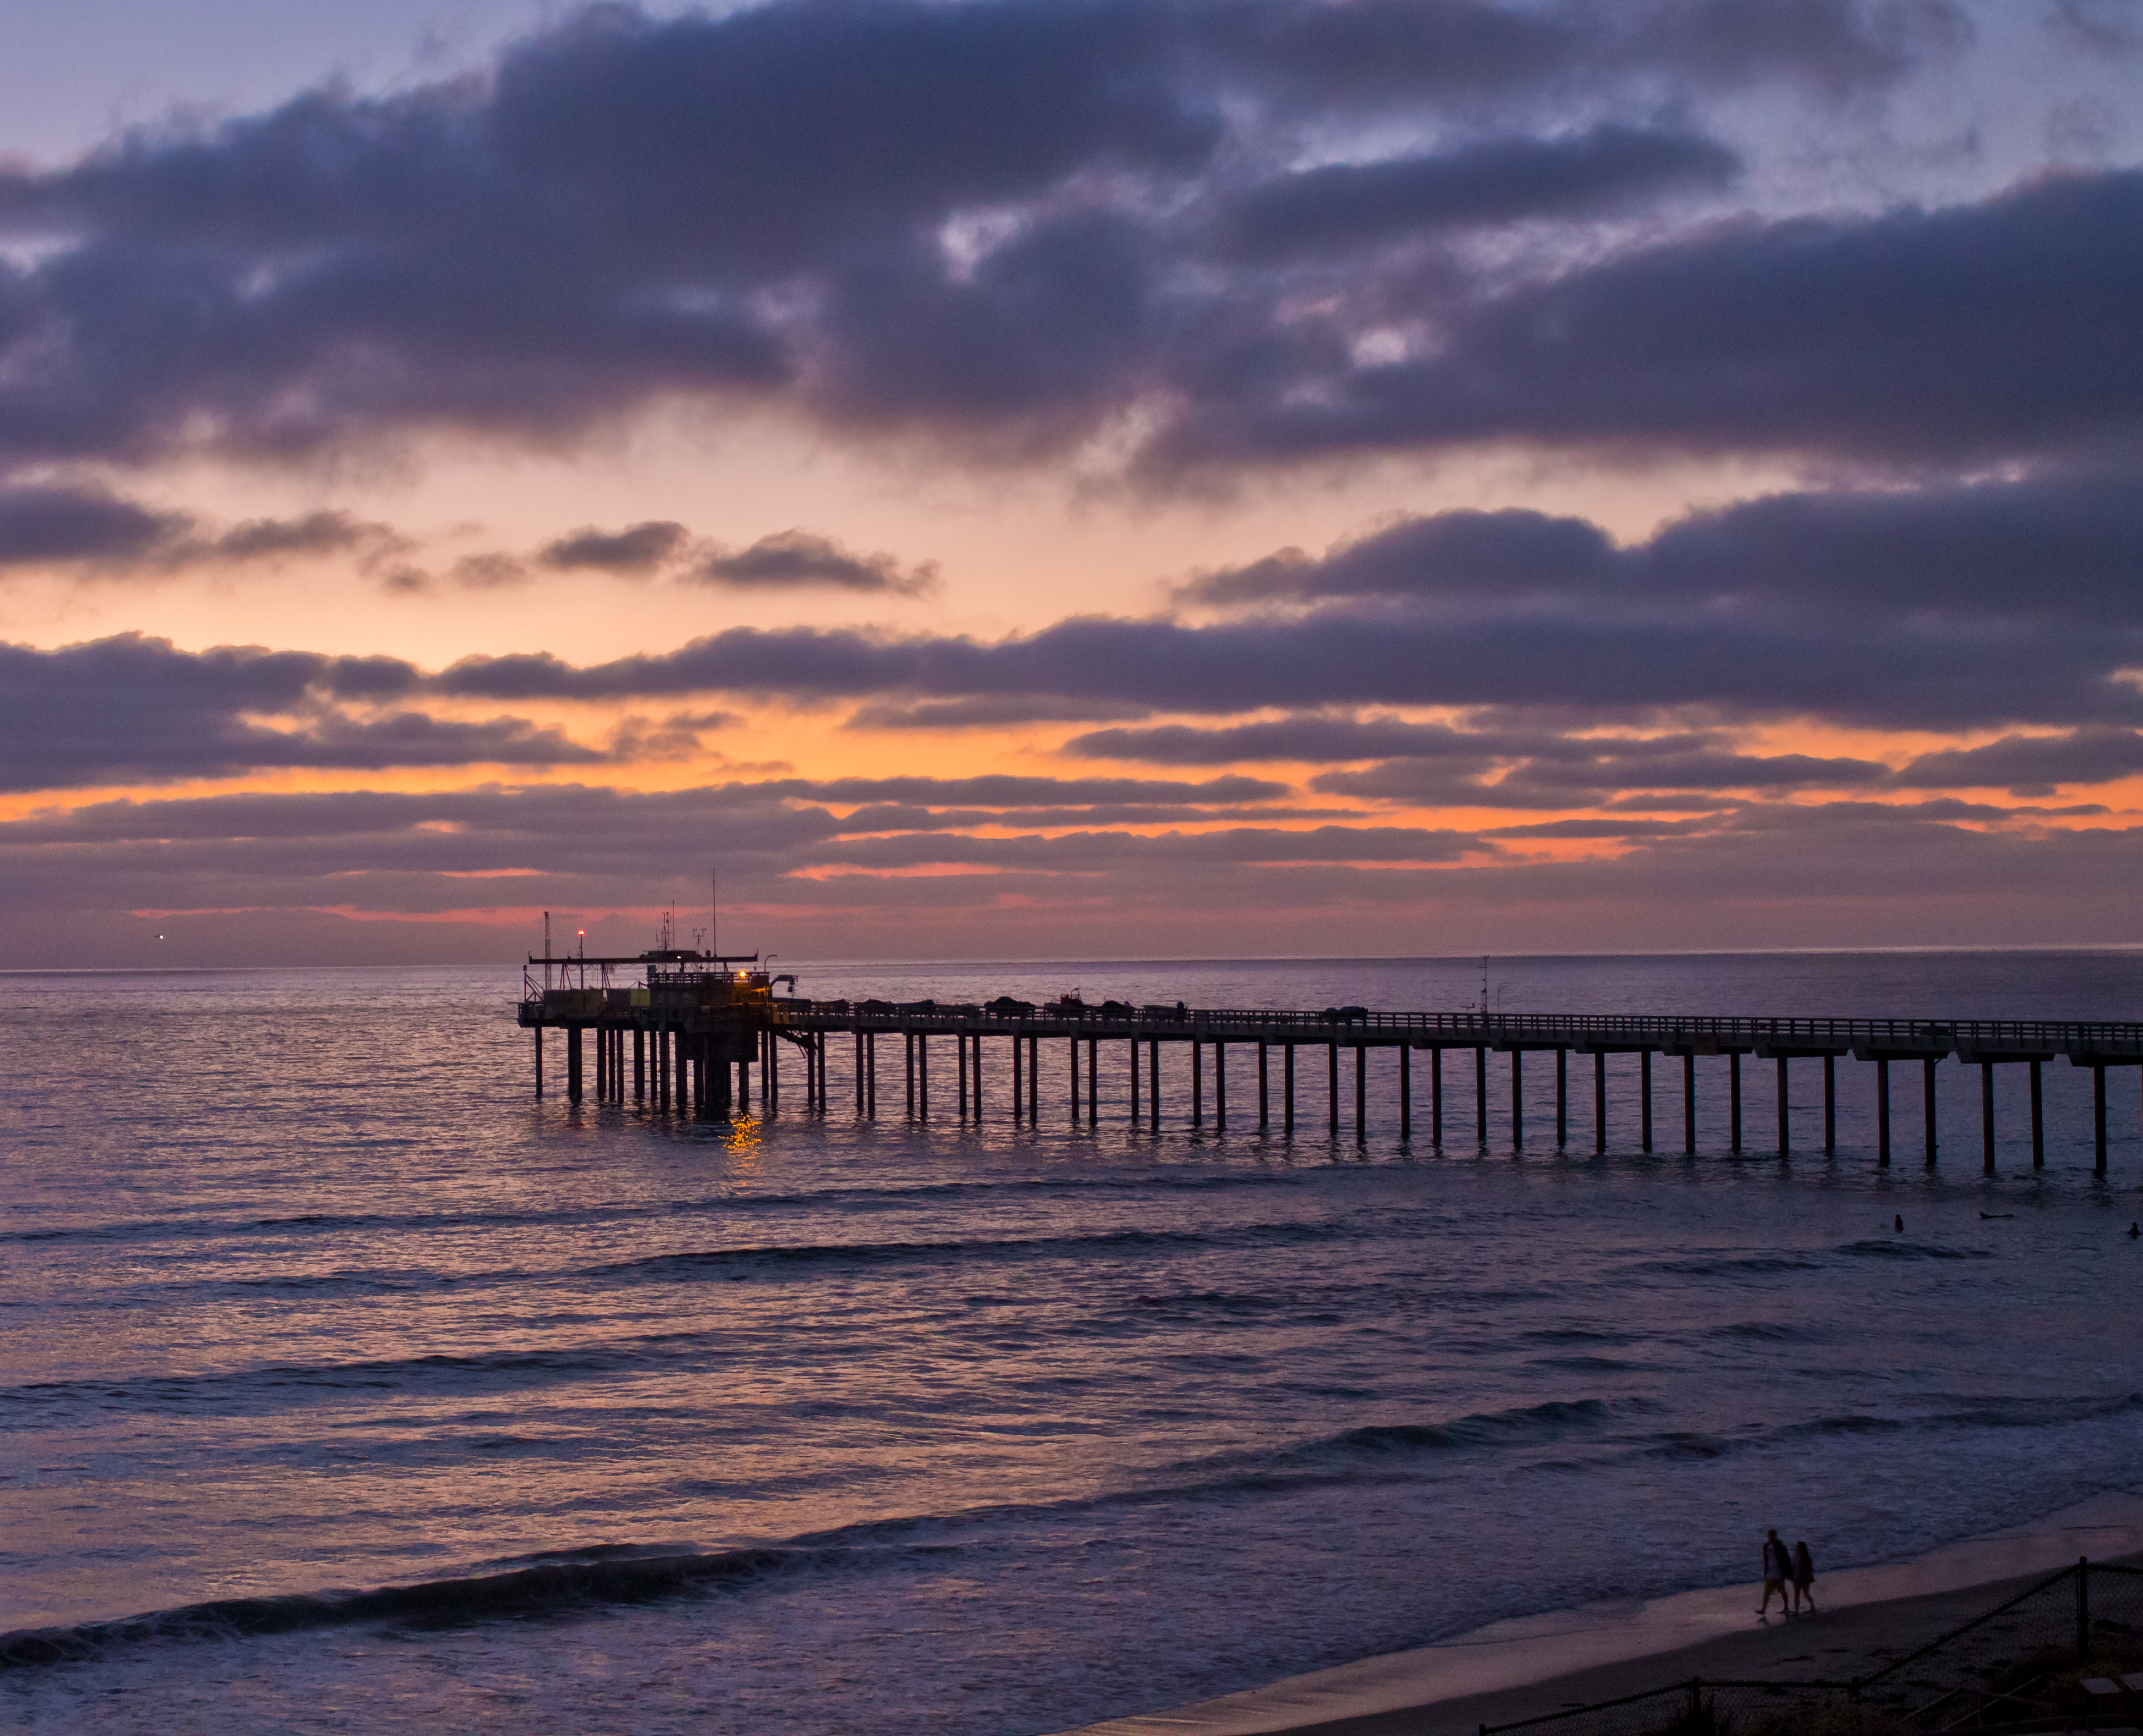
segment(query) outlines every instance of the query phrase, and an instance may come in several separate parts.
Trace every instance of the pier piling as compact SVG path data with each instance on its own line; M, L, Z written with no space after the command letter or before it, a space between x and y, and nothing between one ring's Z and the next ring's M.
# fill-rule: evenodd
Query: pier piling
M1936 1165L1938 1150L1936 1061L1930 1057L1923 1061L1923 1116L1926 1166L1932 1168Z
M1487 1119L1486 1048L1477 1045L1474 1049L1477 1108L1477 1144L1484 1151L1487 1146Z
M1513 1046L1511 1053L1512 1144L1514 1151L1522 1150L1523 1144L1522 1086L1522 1049Z
M1995 1122L1993 1067L1991 1062L1983 1061L1980 1062L1982 1134L1982 1173L1990 1175L1995 1174Z
M1742 1114L1740 1053L1738 1050L1730 1053L1730 1150L1738 1155L1742 1150Z
M2037 1170L2044 1168L2044 1135L2043 1127L2042 1063L2035 1059L2029 1066L2030 1082L2029 1086L2032 1157L2032 1167Z
M1887 1058L1876 1061L1877 1071L1878 1140L1878 1167L1888 1167L1891 1160L1891 1123L1888 1063Z
M1788 1157L1790 1149L1790 1108L1789 1063L1787 1056L1781 1055L1776 1058L1777 1095L1778 1152L1780 1158Z
M1605 1051L1596 1051L1594 1054L1595 1066L1594 1114L1596 1140L1596 1155L1604 1154L1606 1149L1606 1055Z
M1336 1140L1339 1135L1340 1118L1339 1104L1339 1046L1335 1041L1328 1044L1328 1098L1329 1117L1329 1136Z

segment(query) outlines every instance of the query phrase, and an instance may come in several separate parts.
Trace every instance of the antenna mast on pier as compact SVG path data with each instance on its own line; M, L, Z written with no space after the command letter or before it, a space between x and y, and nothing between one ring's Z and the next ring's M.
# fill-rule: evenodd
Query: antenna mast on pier
M551 913L547 909L543 913L544 933L543 953L545 961L544 967L544 987L547 992L552 986L550 960L552 947L551 925Z
M710 866L710 954L719 960L718 909L718 874Z

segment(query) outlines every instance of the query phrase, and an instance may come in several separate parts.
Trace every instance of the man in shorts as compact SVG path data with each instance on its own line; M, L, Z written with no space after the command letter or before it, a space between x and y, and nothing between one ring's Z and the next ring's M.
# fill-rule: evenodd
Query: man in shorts
M1774 1528L1768 1531L1762 1553L1763 1595L1757 1614L1760 1616L1765 1615L1774 1594L1779 1599L1782 1614L1791 1613L1787 1587L1792 1578L1792 1561L1789 1547L1783 1543Z

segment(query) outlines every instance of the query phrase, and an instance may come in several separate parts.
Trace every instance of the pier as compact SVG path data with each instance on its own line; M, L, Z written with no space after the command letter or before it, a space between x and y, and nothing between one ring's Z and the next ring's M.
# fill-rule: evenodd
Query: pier
M775 993L791 976L769 976L754 955L722 956L667 949L626 957L530 957L517 1021L535 1033L535 1091L543 1094L545 1033L563 1031L567 1097L582 1098L591 1041L596 1097L642 1104L663 1112L721 1117L750 1108L755 1067L761 1107L779 1107L784 1056L793 1060L804 1109L827 1114L839 1102L866 1119L884 1113L931 1119L933 1056L958 1120L1065 1120L1098 1126L1104 1110L1160 1131L1164 1066L1188 1073L1187 1125L1228 1128L1230 1051L1255 1069L1256 1127L1295 1135L1304 1064L1324 1076L1317 1098L1329 1138L1367 1142L1371 1056L1395 1073L1398 1138L1415 1140L1416 1058L1424 1060L1428 1143L1445 1146L1448 1105L1444 1056L1471 1052L1472 1141L1489 1143L1488 1057L1508 1056L1512 1148L1525 1146L1522 1083L1528 1054L1555 1068L1555 1146L1571 1141L1571 1062L1592 1063L1587 1132L1596 1153L1607 1150L1609 1066L1636 1069L1641 1149L1655 1150L1655 1061L1680 1061L1681 1149L1697 1150L1699 1061L1724 1063L1730 1149L1743 1150L1742 1075L1745 1058L1777 1068L1777 1151L1792 1150L1788 1069L1793 1061L1821 1062L1824 1151L1836 1150L1837 1064L1843 1059L1875 1068L1878 1165L1892 1164L1892 1066L1918 1066L1924 1163L1938 1161L1937 1067L1948 1061L1979 1069L1982 1167L1994 1172L1997 1070L2022 1068L2029 1092L2032 1167L2045 1164L2042 1068L2054 1061L2092 1071L2096 1171L2108 1169L2107 1071L2143 1067L2143 1023L1380 1011L1358 1006L1292 1011L1000 998L986 1003L815 1000ZM641 972L642 981L612 985L619 970Z

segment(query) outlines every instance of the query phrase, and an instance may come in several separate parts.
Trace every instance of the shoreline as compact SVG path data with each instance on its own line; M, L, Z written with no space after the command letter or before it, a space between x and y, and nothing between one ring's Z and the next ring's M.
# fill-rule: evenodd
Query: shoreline
M1295 1676L1205 1701L1108 1719L1061 1734L1065 1736L1474 1736L1481 1723L1507 1723L1651 1689L1693 1674L1844 1679L1864 1674L2083 1557L2143 1562L2143 1491L2115 1491L2089 1497L2029 1523L1949 1545L1908 1561L1844 1569L1818 1577L1814 1615L1757 1620L1757 1582L1695 1590L1649 1601L1593 1606L1507 1620L1431 1645Z

